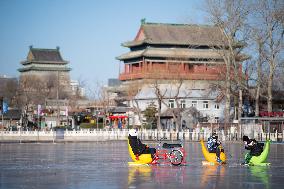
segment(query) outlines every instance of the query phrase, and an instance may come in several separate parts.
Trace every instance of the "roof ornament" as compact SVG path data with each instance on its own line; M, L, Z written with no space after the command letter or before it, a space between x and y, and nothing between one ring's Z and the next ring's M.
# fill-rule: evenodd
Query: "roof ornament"
M29 46L30 50L33 48L33 45L31 45Z
M141 24L145 24L146 22L146 18L142 18L144 19L141 19Z
M60 47L58 46L56 46L57 51L59 51Z

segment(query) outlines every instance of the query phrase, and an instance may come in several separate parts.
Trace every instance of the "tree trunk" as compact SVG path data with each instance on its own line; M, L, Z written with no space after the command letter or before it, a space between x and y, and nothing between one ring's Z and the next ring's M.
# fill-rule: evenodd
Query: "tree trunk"
M256 92L255 105L255 116L258 117L259 115L259 100L260 92L260 88L259 84L258 84Z
M262 37L258 37L258 39L256 40L258 47L258 54L257 69L257 86L256 90L255 107L255 116L259 117L259 103L261 87L262 67L261 67L263 60L264 51L263 50L264 40L263 42Z
M258 74L257 85L256 93L255 104L255 116L257 116L258 118L259 114L259 104L260 92L260 88L261 72L261 59L259 56L259 59L257 63L257 76ZM261 56L261 54L258 55Z
M226 89L225 94L226 98L225 105L225 120L224 118L225 127L228 126L230 119L230 106L231 90L230 92L231 85L231 81L230 77L231 71L230 73L231 69L230 58L228 58L226 64L226 79L225 83Z
M161 129L160 117L161 113L161 101L162 100L158 99L158 114L157 118L158 116L157 121L157 130L160 131Z
M267 105L267 110L268 112L272 112L272 88L273 82L274 70L272 64L274 63L271 63L270 66L269 74L268 85L267 90L268 94Z
M239 89L239 95L238 110L238 121L239 125L241 122L242 108L243 102L242 93L242 89Z
M139 121L141 124L141 129L143 129L143 126L141 113L138 102L136 101L138 100L134 100L134 101L136 105L136 108L134 105L137 114L138 116Z

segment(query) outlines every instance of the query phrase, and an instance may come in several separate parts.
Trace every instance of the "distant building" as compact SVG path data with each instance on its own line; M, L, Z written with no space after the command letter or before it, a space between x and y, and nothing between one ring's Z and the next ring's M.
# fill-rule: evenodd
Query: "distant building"
M0 130L4 129L7 130L15 130L19 128L21 120L21 110L17 109L10 109L4 114L3 115L3 124L1 119Z
M71 68L67 67L69 62L64 60L61 55L58 46L56 49L52 49L34 48L31 45L28 53L27 58L27 59L21 62L22 66L22 68L17 69L20 73L20 83L23 78L27 76L35 76L39 78L51 80L55 82L59 81L60 90L66 91L69 92L70 90L70 74Z
M117 57L117 59L123 62L123 68L119 74L119 78L122 83L121 87L116 91L120 92L122 87L128 91L129 86L136 87L141 85L134 99L135 102L143 112L151 102L158 104L157 98L153 84L157 83L163 95L163 99L167 106L162 102L162 113L166 111L170 108L177 108L174 96L178 92L178 100L181 108L185 109L191 107L195 107L204 116L208 117L207 121L214 122L222 121L224 114L223 94L219 90L211 90L211 85L222 84L225 80L225 64L221 55L217 52L216 47L223 45L222 34L217 27L200 25L174 24L148 23L142 22L140 27L134 40L121 44L125 47L129 47L130 51ZM177 88L178 82L182 82L180 88ZM136 106L129 100L129 106Z
M40 121L42 128L46 126L52 127L66 124L63 118L68 117L61 112L66 112L69 103L68 100L71 94L70 78L70 74L71 68L68 67L69 62L63 59L61 55L59 47L56 47L56 49L52 49L34 48L31 45L26 59L27 60L21 61L22 67L17 70L20 72L19 84L20 88L19 95L21 95L22 105L24 105L25 113L29 115L28 119L25 123L29 121L37 123L40 122L37 120L40 115ZM48 112L45 116L41 117L38 107L41 107L45 112L48 109L52 110L53 113ZM56 105L56 108L48 103L53 101ZM27 124L24 124L24 127L27 127Z
M13 106L11 105L15 102L12 101L14 101L17 94L18 84L18 79L14 77L10 77L5 75L1 76L0 77L0 98L3 98L5 102L9 104L9 106Z
M130 52L120 55L117 59L124 62L124 71L123 69L118 78L122 81L127 81L141 79L179 79L200 81L217 80L223 80L219 73L224 70L224 63L222 58L219 53L211 48L222 44L222 35L217 27L198 25L174 24L146 23L142 23L140 28L134 40L121 44L125 47L129 47Z
M85 89L79 85L79 82L75 80L71 80L70 83L72 94L73 95L79 95L80 97L84 97L85 95Z

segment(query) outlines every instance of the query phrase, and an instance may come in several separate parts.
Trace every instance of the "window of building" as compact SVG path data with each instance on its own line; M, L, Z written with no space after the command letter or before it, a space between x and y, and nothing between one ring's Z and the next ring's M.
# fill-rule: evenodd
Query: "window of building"
M197 108L197 101L192 101L191 106Z
M186 108L186 104L185 100L181 100L180 105L181 108Z
M209 109L209 102L207 101L203 101L203 109Z
M219 109L220 108L218 103L214 105L214 107L215 109Z
M215 123L219 123L219 117L215 117L215 119L214 117Z
M174 99L169 99L169 101L168 105L170 108L174 108Z

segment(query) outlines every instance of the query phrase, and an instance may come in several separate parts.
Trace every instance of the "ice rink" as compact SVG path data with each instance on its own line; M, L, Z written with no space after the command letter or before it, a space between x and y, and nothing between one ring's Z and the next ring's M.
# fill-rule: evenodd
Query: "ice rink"
M168 188L178 189L187 188L226 188L235 189L244 188L258 189L265 188L283 188L284 178L284 144L278 144L272 143L270 153L268 160L272 165L268 167L246 167L239 165L242 161L245 151L241 143L223 143L226 149L228 161L227 165L217 166L202 166L203 155L201 151L201 145L197 142L184 143L187 154L187 166L172 166L168 165L154 166L128 166L128 161L131 161L128 152L127 141L110 141L106 142L66 143L4 143L0 144L0 189L16 189L21 188L34 189L89 189L93 188L116 189L137 188L135 189ZM155 147L155 143L148 143L151 147Z

